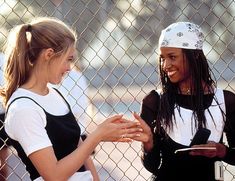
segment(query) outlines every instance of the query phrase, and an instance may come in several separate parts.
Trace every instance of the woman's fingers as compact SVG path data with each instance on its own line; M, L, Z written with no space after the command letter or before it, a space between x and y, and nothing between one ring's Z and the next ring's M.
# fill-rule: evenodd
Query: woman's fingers
M121 118L122 120L123 115L121 114L117 114L119 115L110 116L112 117L107 118L106 122L120 122Z
M142 127L145 131L151 131L150 127L149 127L143 119L135 112L133 112L133 115L135 118L136 119L139 121Z
M190 155L195 156L204 156L210 158L217 156L216 155L216 150L212 150L208 149L209 150L200 149L196 149L198 150L193 150L189 152Z
M209 141L207 144L195 145L192 147L200 147L198 148L203 147L207 147L212 148L214 149L197 149L190 151L190 155L199 156L199 155L202 156L208 157L210 158L215 157L219 157L223 158L224 157L226 153L226 149L225 145L221 144L222 143L217 143Z
M138 137L140 131L141 133L142 129L139 122L131 121L124 118L123 119L123 115L116 115L106 119L99 127L99 134L101 134L101 137L103 141L115 141L128 142L132 141L132 137Z
M140 126L138 122L133 124L133 121L132 124L126 123L125 124L124 128L123 126L122 128L120 133L121 133L120 139L118 141L124 142L128 142L133 141L133 138L139 137L141 132L144 130L140 127Z
M106 120L104 126L104 130L109 130L111 139L114 141L125 142L129 142L134 140L144 142L148 142L152 137L151 129L150 128L145 122L137 113L133 113L134 116L137 121L133 121L123 118L123 115L116 115L111 117Z

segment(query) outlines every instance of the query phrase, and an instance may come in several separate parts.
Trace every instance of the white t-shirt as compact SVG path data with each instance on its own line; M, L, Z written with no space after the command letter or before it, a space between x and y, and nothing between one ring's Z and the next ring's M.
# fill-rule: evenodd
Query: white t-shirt
M38 150L51 146L52 144L47 134L45 127L47 122L46 120L46 116L41 106L43 107L45 111L53 115L64 115L69 112L69 108L64 100L53 88L49 88L49 93L44 96L39 95L28 90L22 88L18 88L13 94L8 102L11 102L14 98L22 96L26 96L31 98L37 102L40 106L39 106L31 100L27 98L22 98L17 100L10 105L5 121L5 129L8 135L13 139L19 142L27 156L32 153Z
M173 125L172 129L166 129L167 134L171 137L171 139L177 142L178 143L185 145L190 145L191 141L197 130L195 126L196 125L191 122L195 123L195 118L193 116L193 112L192 110L181 107L177 108L175 108L175 120L177 120L178 121L173 121ZM226 112L225 107L225 103L223 90L218 88L219 89L215 89L215 97L212 102L208 109L205 110L205 116L207 121L206 124L206 128L208 128L211 132L210 136L208 140L210 141L219 142L222 136L224 128L224 120L223 116L224 116L221 111ZM213 118L210 116L213 115Z

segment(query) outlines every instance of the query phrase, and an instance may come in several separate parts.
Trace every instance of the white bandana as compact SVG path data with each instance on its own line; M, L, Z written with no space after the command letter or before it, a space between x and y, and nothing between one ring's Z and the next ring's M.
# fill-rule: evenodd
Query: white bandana
M159 39L159 47L171 47L187 49L198 49L202 50L203 46L204 35L203 34L200 27L198 25L188 22L176 22L178 23L174 23L168 26L166 29L162 30L161 35Z

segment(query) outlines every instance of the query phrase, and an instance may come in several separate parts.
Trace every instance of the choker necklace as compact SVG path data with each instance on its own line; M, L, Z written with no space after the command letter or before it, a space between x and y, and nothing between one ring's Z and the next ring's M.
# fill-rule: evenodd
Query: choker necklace
M190 88L184 89L180 89L179 87L178 92L179 93L185 95L191 95L192 94L192 90ZM210 87L209 89L203 91L204 96L206 94L210 94L214 92L214 89Z
M178 92L185 95L190 95L191 93L191 92L190 88L188 88L186 89L181 90L180 88Z

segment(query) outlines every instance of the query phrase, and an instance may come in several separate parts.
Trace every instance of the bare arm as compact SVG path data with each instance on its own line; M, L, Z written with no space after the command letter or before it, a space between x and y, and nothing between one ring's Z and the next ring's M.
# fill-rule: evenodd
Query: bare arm
M106 120L98 126L96 130L90 134L82 144L75 150L70 154L58 161L52 147L48 147L37 151L29 155L29 157L32 162L41 176L47 181L54 180L60 181L61 180L66 180L76 172L85 162L98 144L102 141L119 141L123 134L128 134L129 139L137 136L137 132L139 132L139 123L130 121L124 120L121 115L116 115Z
M90 171L93 177L93 181L100 181L99 177L97 172L93 161L90 155L85 162L84 164L86 169ZM80 146L83 142L82 139L80 139L79 144Z
M91 173L93 177L93 181L100 181L99 176L96 169L93 161L91 157L92 156L89 156L84 165L85 165L86 169L91 171Z

